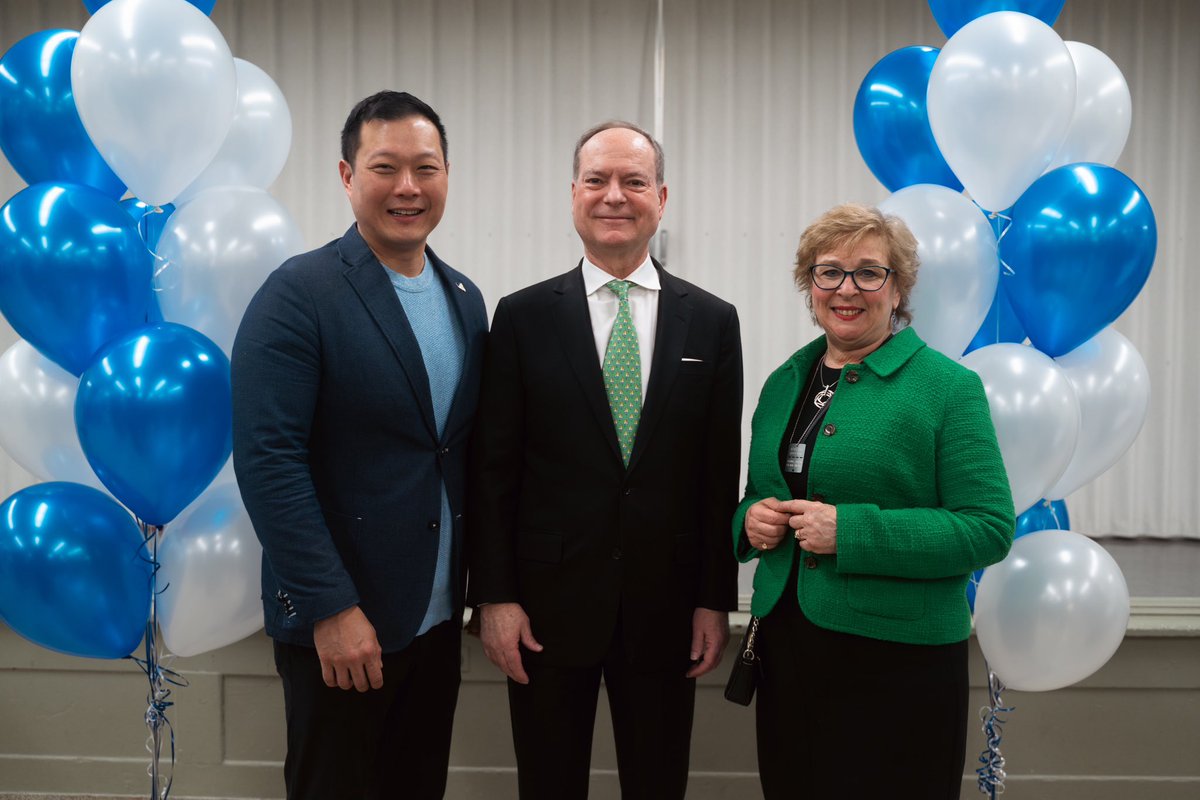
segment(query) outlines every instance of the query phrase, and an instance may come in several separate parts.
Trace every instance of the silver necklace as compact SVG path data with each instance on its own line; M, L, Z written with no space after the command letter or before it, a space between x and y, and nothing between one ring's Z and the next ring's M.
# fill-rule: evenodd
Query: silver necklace
M814 405L819 409L824 409L828 404L834 395L834 391L832 387L837 384L840 373L835 373L834 378L826 383L824 371L825 367L823 355L818 362L819 370L819 376L818 381L823 385L823 389L815 394L813 401Z

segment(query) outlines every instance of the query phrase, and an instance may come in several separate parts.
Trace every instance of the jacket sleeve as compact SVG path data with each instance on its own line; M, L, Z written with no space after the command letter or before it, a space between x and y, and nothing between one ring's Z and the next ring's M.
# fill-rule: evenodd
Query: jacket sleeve
M743 365L739 319L735 308L730 304L723 328L713 388L706 442L706 484L703 495L705 506L701 520L702 542L701 583L697 606L717 610L733 610L737 603L737 561L729 556L726 525L736 504L741 444L741 416L743 397Z
M513 602L518 600L515 554L516 523L522 468L524 429L524 399L516 332L510 316L507 299L501 299L497 305L485 353L480 398L472 440L468 480L468 521L469 604Z
M894 576L925 579L964 575L1002 560L1011 546L1015 520L1010 490L982 382L975 373L963 370L944 396L936 444L936 486L940 507L883 509L868 503L837 504L837 570L841 573Z
M782 496L778 490L773 492L769 484L774 473L780 481L784 480L778 472L778 441L768 441L772 438L766 431L772 427L772 418L780 413L777 399L782 367L771 374L764 383L751 420L751 438L748 458L747 481L744 495L733 516L732 525L733 546L735 555L739 561L745 563L761 557L761 552L751 547L745 534L745 518L749 508L754 504L768 497L774 496L783 499L790 499L790 495Z
M732 525L733 548L735 556L739 562L745 563L757 559L761 552L750 546L745 529L745 520L749 507L768 496L759 488L754 461L755 446L761 446L757 439L760 417L763 412L761 395L759 403L754 412L752 419L749 464L744 495L733 515ZM764 385L763 394L767 391Z
M317 405L321 378L321 356L318 314L311 296L294 274L277 269L259 291L246 311L235 341L232 356L234 466L241 494L272 573L290 600L299 624L310 624L359 603L358 594L342 562L324 518L309 468L309 438Z

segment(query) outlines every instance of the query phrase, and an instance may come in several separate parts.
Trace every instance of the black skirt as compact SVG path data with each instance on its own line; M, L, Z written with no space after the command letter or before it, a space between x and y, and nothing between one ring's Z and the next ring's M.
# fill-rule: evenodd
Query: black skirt
M959 798L965 758L968 692L967 641L933 646L896 643L828 630L811 623L798 606L794 578L776 608L761 621L756 649L762 658L763 672L757 695L756 720L760 778L765 800L870 797L918 797L928 800Z

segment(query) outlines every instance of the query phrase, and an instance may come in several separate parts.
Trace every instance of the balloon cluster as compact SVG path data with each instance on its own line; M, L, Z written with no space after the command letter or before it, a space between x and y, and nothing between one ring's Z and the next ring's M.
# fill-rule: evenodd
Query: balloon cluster
M22 636L51 649L86 657L120 658L128 655L157 620L167 647L179 655L192 655L236 641L261 626L257 579L261 552L232 478L229 350L243 311L269 272L304 246L289 212L266 192L286 162L291 140L291 116L278 85L258 67L236 58L208 15L215 0L83 0L93 14L81 31L47 30L20 39L0 60L0 148L28 186L0 207L0 310L21 339L0 357L0 401L7 412L0 428L0 446L25 470L46 482L18 491L0 506L0 616Z
M977 372L984 382L1016 509L1022 509L1011 556L972 579L969 591L981 649L1000 681L1011 689L1056 689L1085 678L1111 656L1125 632L1130 601L1117 565L1092 540L1068 530L1064 498L1112 466L1135 440L1148 410L1149 382L1145 363L1130 342L1110 326L1144 286L1154 259L1157 233L1151 206L1135 183L1113 167L1130 132L1132 106L1126 81L1117 66L1094 46L1062 40L1052 28L1065 0L929 0L932 13L948 38L944 48L907 47L884 56L865 76L854 105L854 131L864 162L891 193L879 207L905 220L917 238L921 268L912 299L913 326L929 345Z

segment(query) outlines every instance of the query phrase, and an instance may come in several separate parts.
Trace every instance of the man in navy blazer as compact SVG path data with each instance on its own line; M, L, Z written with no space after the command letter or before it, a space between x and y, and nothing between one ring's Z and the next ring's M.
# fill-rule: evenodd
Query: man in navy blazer
M525 800L586 798L599 684L603 675L612 716L622 798L681 799L686 790L696 678L717 666L728 636L727 612L736 606L736 566L729 543L729 521L737 500L742 372L738 316L732 305L668 273L649 257L648 247L667 199L661 148L648 133L628 123L607 123L589 130L578 141L571 192L574 222L586 256L575 269L504 298L496 308L488 349L471 469L470 600L480 606L485 653L507 675L520 796Z
M432 798L444 795L452 724L460 677L461 620L465 576L462 537L467 442L476 408L487 319L480 292L466 277L443 263L425 243L444 211L448 182L445 130L434 109L407 93L383 92L363 100L351 112L342 133L341 179L357 220L340 239L286 262L268 278L245 313L233 350L234 463L243 499L264 549L262 584L266 631L274 640L276 666L283 682L288 742L285 776L289 798Z

